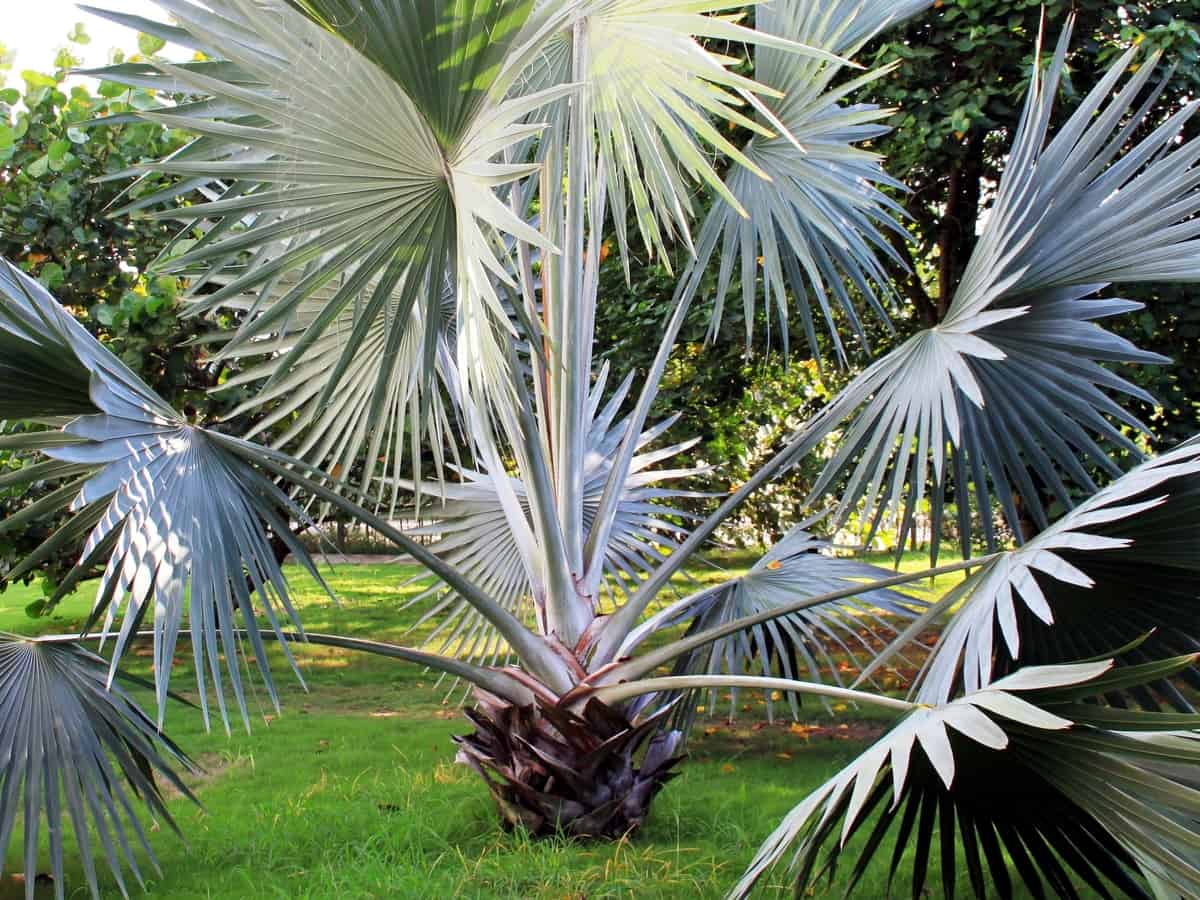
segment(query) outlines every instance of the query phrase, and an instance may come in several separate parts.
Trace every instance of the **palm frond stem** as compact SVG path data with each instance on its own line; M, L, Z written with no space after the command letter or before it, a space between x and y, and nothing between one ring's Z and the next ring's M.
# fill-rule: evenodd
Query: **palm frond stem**
M767 610L714 627L655 649L642 656L605 668L596 684L610 684L637 679L651 672L659 666L689 651L703 646L720 638L798 611L875 590L892 587L969 569L981 567L996 559L1001 554L994 554L916 572L904 573L888 578L859 584Z
M500 671L470 664L444 655L429 653L388 642L321 633L285 631L279 633L271 632L267 637L282 641L332 647L398 659L427 667L462 679L504 700L521 705L532 704L536 698L532 691L514 678ZM120 633L99 631L81 634L77 633L50 634L26 638L29 642L49 645L88 643L116 638ZM153 638L154 632L150 630L139 630L130 637L141 639ZM179 638L190 639L192 635L191 629L181 629L178 634ZM240 638L247 635L245 629L234 629L233 634Z
M792 679L743 675L692 675L645 678L599 687L577 695L579 699L573 702L581 703L595 696L606 704L614 704L646 694L700 689L743 688L820 696L828 699L867 704L901 712L910 712L919 706L914 703L894 697L818 683L797 681Z
M520 659L553 690L562 693L572 686L571 670L563 657L554 652L550 644L533 633L516 617L459 572L424 546L387 522L336 491L287 467L295 462L291 458L260 447L255 448L262 454L261 463L264 468L289 481L355 518L398 546L452 587L494 625Z

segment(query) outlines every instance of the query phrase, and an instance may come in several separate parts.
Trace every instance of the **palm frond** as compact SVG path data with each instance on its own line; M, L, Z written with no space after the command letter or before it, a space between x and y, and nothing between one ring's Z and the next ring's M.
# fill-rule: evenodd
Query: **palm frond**
M673 675L737 674L758 670L767 678L777 669L786 679L843 682L843 673L830 651L831 647L844 653L852 669L861 670L882 644L926 608L925 602L885 589L864 588L860 595L794 612L719 639L677 659ZM675 625L689 623L686 636L801 600L887 577L891 573L860 561L827 555L830 545L797 528L775 545L743 576L670 604L638 627L624 643L617 657L625 657L647 637ZM800 715L795 695L787 696L792 716ZM738 709L737 691L731 694L730 715ZM683 702L681 712L688 717L696 704ZM773 701L767 693L767 715L774 717ZM716 712L715 695L707 706Z
M825 873L833 874L843 853L856 857L846 887L851 893L885 838L895 833L889 883L911 846L912 897L922 896L935 846L938 850L944 896L969 892L978 898L1025 896L1077 897L1076 885L1083 882L1102 896L1149 897L1141 872L1187 897L1200 890L1200 743L1195 732L1200 716L1131 711L1117 728L1090 699L1131 683L1157 680L1194 661L1189 657L1135 668L1111 669L1111 662L1028 668L946 704L913 712L792 811L762 847L731 896L744 897L759 878L793 848L792 865L801 894ZM959 851L965 862L969 888L958 884Z
M65 595L98 566L104 566L89 626L101 620L106 634L119 611L123 613L111 663L111 679L131 638L153 607L154 653L160 720L164 713L172 663L185 610L191 621L193 650L202 706L208 716L206 672L210 675L223 720L228 728L221 654L243 718L249 721L240 671L242 648L233 631L239 614L273 702L278 702L256 616L262 612L278 635L282 617L300 629L280 565L268 540L268 529L280 538L317 579L321 579L305 549L292 537L289 522L304 519L304 512L254 466L253 454L240 455L206 431L181 418L68 314L40 285L7 263L0 266L0 306L7 318L40 323L40 345L66 355L90 375L90 403L95 410L53 430L10 437L22 450L36 450L77 477L36 504L0 523L7 530L30 519L66 509L74 515L8 577L17 578L50 553L82 542L80 559L61 585L55 598ZM36 465L16 471L11 477L25 481L43 473ZM0 385L1 394L24 376L19 369ZM37 399L24 411L27 416L39 415Z
M763 30L786 36L808 34L827 35L827 40L812 42L834 53L846 55L853 52L851 48L860 48L886 30L900 25L936 5L930 0L894 0L887 2L880 0L830 0L819 9L820 15L816 16L811 9L791 3L773 4L773 8L763 10L769 15L782 17L782 21L795 23L788 27L768 27ZM758 26L763 29L764 25L760 12ZM783 64L785 60L774 58L775 64Z
M430 549L483 587L515 615L543 614L528 572L535 564L511 527L501 488L515 499L523 516L528 517L532 496L520 474L460 468L460 480L425 489L429 498L420 511L427 521L412 533L435 538ZM614 605L675 546L690 515L670 505L673 500L707 495L662 486L664 482L682 480L703 472L702 468L662 469L653 467L692 446L695 441L647 450L675 421L669 418L644 432L616 512L605 555L603 586ZM444 652L495 661L505 652L499 636L457 594L438 583L410 602L429 605L417 625L433 620L439 623L429 638ZM624 422L616 419L632 381L628 379L602 404L605 379L602 373L591 395L584 471L583 518L585 529L592 526L612 464L624 435ZM410 482L401 482L411 491L418 486Z
M270 439L271 445L338 474L364 492L375 489L381 467L392 480L400 478L406 456L419 482L424 448L434 456L433 480L441 480L445 449L459 445L453 433L459 414L453 401L456 379L453 288L446 284L440 309L435 310L434 381L427 380L427 329L418 306L405 306L401 289L394 290L392 298L369 319L358 305L368 301L376 285L368 282L353 308L344 309L285 378L273 382L278 356L289 353L337 292L336 284L319 287L279 329L277 338L235 346L226 355L244 364L242 371L222 383L220 391L258 384L271 384L228 413L230 419L267 407L267 411L244 436L248 439ZM286 277L272 290L276 296L287 292L296 279ZM393 327L393 319L406 311L411 320L407 327ZM240 305L248 307L254 298L244 298ZM388 511L395 508L394 494Z
M21 821L26 898L33 899L43 821L49 838L50 868L57 898L65 897L63 837L68 820L79 847L81 863L92 897L102 896L93 854L97 842L121 896L129 897L121 866L123 861L139 884L144 884L130 835L145 853L156 871L160 871L133 801L140 798L150 815L180 833L166 806L155 773L183 795L196 800L172 768L173 763L193 772L196 767L119 686L107 685L107 662L77 645L41 643L11 635L0 635L0 722L0 860L7 859L10 842Z
M487 104L521 70L530 37L549 24L545 8L534 14L535 0L503 0L485 5L469 0L380 4L359 0L284 0L288 4L345 41L391 77L416 106L441 145L450 149L463 140Z
M569 90L561 86L539 96L493 98L492 83L527 3L498 3L494 16L465 15L457 4L394 4L370 27L364 55L352 46L369 17L346 20L342 3L305 4L317 12L308 15L283 1L216 0L206 8L181 0L166 0L161 4L211 57L199 63L96 70L92 73L120 83L148 83L208 99L139 114L199 136L175 155L139 168L182 178L181 182L136 198L123 212L166 206L148 215L185 222L190 245L179 244L159 265L193 277L193 294L215 283L218 290L198 296L191 312L204 314L248 292L259 296L229 348L277 337L302 304L317 296L325 300L321 311L278 359L270 388L294 373L310 348L351 309L357 339L393 304L397 312L384 316L389 345L398 345L405 330L423 324L424 378L431 378L445 271L454 276L462 390L487 393L507 383L505 347L510 329L495 282L507 279L501 234L513 235L549 251L548 243L498 199L497 190L533 174L538 167L496 161L508 149L540 131L526 115ZM404 40L425 50L379 68L380 41ZM349 345L328 377L320 399L323 406L350 371L355 348ZM207 201L181 205L176 200L198 189ZM496 31L479 30L495 16ZM272 289L290 277L286 292ZM347 41L324 26L346 32Z
M787 134L755 135L741 150L751 165L734 165L724 183L729 196L716 199L700 232L689 287L698 289L698 277L715 257L722 259L710 327L710 339L719 329L736 261L748 344L754 327L760 272L764 307L779 322L778 335L784 352L788 351L789 287L813 354L818 355L814 302L843 363L846 357L833 307L840 307L852 332L866 348L870 346L849 290L857 289L866 305L884 322L889 321L884 304L895 296L879 257L888 255L904 266L884 233L889 229L908 239L894 218L904 213L879 187L904 188L884 171L880 155L858 146L887 133L888 110L847 100L853 93L892 71L888 66L844 80L845 64L802 57L766 45L755 50L755 79L780 93L762 101ZM756 27L763 32L849 56L881 31L931 5L923 0L898 5L880 0L846 0L832 4L809 0L779 0L756 8Z
M1200 651L1197 575L1200 562L1200 441L1194 440L1142 464L1075 508L1024 546L990 563L915 623L911 632L925 630L951 606L958 607L927 664L918 697L921 702L940 703L960 690L973 691L1023 665L1051 664L1086 657L1099 657L1133 644L1121 662L1132 663ZM1152 708L1162 701L1189 712L1193 704L1170 681L1141 686L1133 699ZM1200 673L1190 668L1180 674L1193 687L1200 687Z
M623 255L628 262L627 213L629 201L647 250L665 255L668 241L678 238L691 245L690 223L693 213L690 184L707 185L740 210L738 202L715 171L704 145L729 157L764 178L768 174L723 134L713 120L733 123L768 138L779 130L753 118L752 109L766 111L761 98L777 92L734 71L737 61L703 47L698 38L775 47L786 53L826 60L837 59L823 48L809 47L736 22L745 5L724 0L588 0L580 4L578 47L584 77L578 76L599 137L599 164L606 175L615 231ZM570 78L571 36L558 35L558 47L537 60L540 67L559 66L555 79Z
M1036 75L993 210L943 323L919 334L867 369L828 409L821 433L845 425L840 448L813 489L814 498L846 479L838 511L843 516L862 502L874 528L887 510L901 510L901 543L922 500L931 500L935 534L940 527L948 485L952 485L964 549L972 536L971 508L980 511L986 539L995 546L990 510L996 500L1020 540L1022 511L1041 529L1047 526L1049 497L1069 508L1096 488L1095 470L1117 477L1122 469L1106 447L1138 459L1138 449L1121 428L1145 429L1112 395L1153 402L1146 393L1109 366L1167 361L1103 329L1096 320L1139 308L1139 304L1113 299L1087 299L1111 282L1200 280L1200 218L1199 140L1179 141L1180 131L1198 107L1193 102L1153 129L1150 114L1157 91L1141 103L1155 59L1149 58L1117 89L1139 51L1124 54L1051 140L1046 136L1071 34L1066 29L1046 76ZM1130 144L1141 127L1150 133Z
M86 367L77 360L69 345L46 331L46 324L29 305L3 304L0 308L0 382L10 387L0 397L0 420L30 418L42 420L83 414L95 411L88 394L89 376ZM21 289L4 263L0 268L0 290L12 297Z

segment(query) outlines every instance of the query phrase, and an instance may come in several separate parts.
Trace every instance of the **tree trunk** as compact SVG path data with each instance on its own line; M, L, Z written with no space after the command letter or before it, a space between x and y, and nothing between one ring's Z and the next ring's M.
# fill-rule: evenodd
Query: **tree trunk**
M919 314L925 327L931 328L938 324L937 308L922 283L912 251L912 245L893 229L885 229L885 233L891 245L908 263L907 272L892 260L892 265L897 283Z
M268 538L271 549L277 564L282 565L291 552L291 549L283 537L271 530L268 532ZM302 524L292 532L293 536L298 538L305 533L308 529L307 525Z
M959 167L954 167L950 173L946 207L938 237L938 290L937 313L939 322L944 319L958 279L958 254L961 236L961 225L959 219L962 201L961 190L962 172Z
M966 153L958 165L951 170L944 214L939 232L939 293L937 306L939 321L944 318L975 246L984 168L984 134L975 130L968 139Z
M683 734L664 727L668 709L635 725L618 710L592 698L579 715L549 703L520 707L477 693L478 707L465 713L477 730L472 734L453 738L459 747L457 760L473 769L486 782L507 828L522 826L535 836L565 835L585 838L618 839L637 830L644 823L655 795L678 773L671 771L684 757L676 754Z

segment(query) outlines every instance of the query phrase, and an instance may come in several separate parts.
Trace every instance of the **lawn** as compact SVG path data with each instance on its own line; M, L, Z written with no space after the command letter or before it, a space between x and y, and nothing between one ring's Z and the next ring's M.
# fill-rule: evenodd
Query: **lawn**
M659 797L648 825L631 840L614 845L531 840L502 831L482 783L455 762L451 735L465 730L456 706L462 693L411 665L312 646L297 653L310 692L303 692L275 652L283 712L276 716L260 686L252 695L252 729L248 735L236 720L228 737L217 721L207 733L197 712L178 704L168 711L167 730L206 770L193 784L203 809L178 796L169 804L188 840L185 847L163 826L150 835L164 873L146 877L154 898L333 897L674 898L718 897L732 885L764 837L797 801L856 754L882 723L852 709L806 705L802 724L761 724L749 694L737 701L749 709L737 722L701 721L681 776ZM394 564L342 566L329 576L340 603L334 605L299 569L288 569L307 628L400 641L419 612L399 608L418 589L404 584L413 569ZM23 611L36 592L15 587L0 597L0 629L25 633L66 632L78 627L92 597L86 587L47 619L31 620ZM886 893L886 851L854 894L868 899ZM690 573L697 581L713 581L746 565L735 555ZM171 684L186 696L193 682L185 648ZM87 896L79 866L68 870L68 896ZM940 593L960 576L915 586L920 593ZM130 656L130 670L148 675L148 650ZM787 895L787 881L780 875L763 895ZM901 568L920 568L920 556L909 555ZM14 847L8 865L17 864L19 848Z

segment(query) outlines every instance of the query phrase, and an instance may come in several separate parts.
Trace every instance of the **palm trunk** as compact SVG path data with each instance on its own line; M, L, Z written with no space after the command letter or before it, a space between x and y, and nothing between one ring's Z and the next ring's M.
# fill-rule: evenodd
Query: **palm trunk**
M537 837L561 834L573 837L617 839L636 831L645 821L654 797L677 773L671 770L684 758L677 753L683 734L665 727L666 711L634 725L619 709L592 698L579 714L544 701L527 706L516 706L479 693L478 707L465 713L477 730L469 735L455 737L458 761L471 767L485 780L507 828L521 826Z

